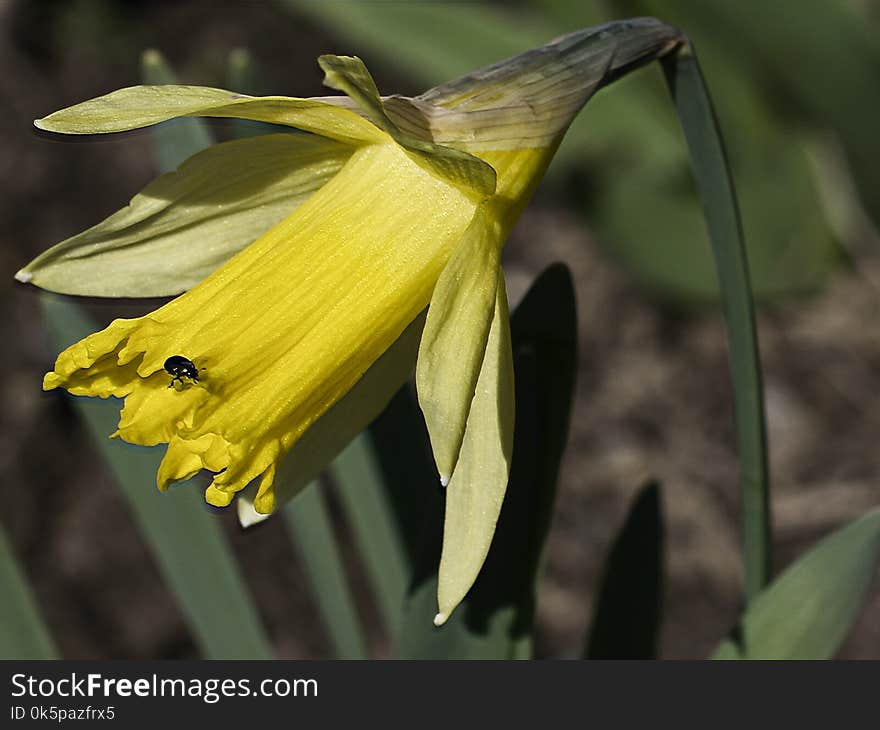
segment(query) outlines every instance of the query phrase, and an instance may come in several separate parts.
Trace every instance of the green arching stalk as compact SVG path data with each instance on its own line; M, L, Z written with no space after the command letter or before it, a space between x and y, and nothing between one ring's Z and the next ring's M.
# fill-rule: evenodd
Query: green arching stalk
M693 173L703 209L716 262L727 332L734 392L736 427L740 466L746 601L751 602L769 581L771 569L771 519L769 493L770 489L761 369L753 300L742 227L732 180L716 116L693 47L687 46L663 60L667 83L672 94L690 153Z

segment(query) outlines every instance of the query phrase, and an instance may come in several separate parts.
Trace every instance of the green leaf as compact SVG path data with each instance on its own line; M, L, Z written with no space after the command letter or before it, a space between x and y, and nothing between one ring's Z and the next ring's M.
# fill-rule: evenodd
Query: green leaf
M153 148L156 169L160 172L167 172L175 169L183 160L200 151L209 147L214 142L211 132L203 121L193 118L184 118L171 121L153 130ZM144 83L154 85L174 84L178 82L176 75L159 51L151 49L143 53L141 59L141 73Z
M713 655L714 659L771 659L788 660L827 659L832 657L842 642L859 611L864 595L874 576L880 555L880 510L875 510L830 535L792 565L755 598L730 636L719 645Z
M733 383L743 519L743 533L747 599L752 600L768 582L771 562L771 522L769 498L770 490L760 358L746 251L736 198L717 121L696 57L689 47L663 60L667 79L691 155L693 173L709 231L720 284L723 311L727 324L727 334Z
M18 564L2 525L0 525L0 596L0 659L7 660L42 659L58 659L58 653L47 627L41 617L39 609L26 578Z
M660 499L660 485L656 482L649 482L639 492L605 562L604 573L584 657L590 659L655 659L662 598L663 542L663 522Z
M433 517L442 506L442 502L437 503L441 491L430 449L426 427L411 384L407 384L398 390L385 409L369 426L368 432L376 464L381 473L387 502L403 552L405 567L406 583L410 584L425 538L425 521L428 514ZM438 553L428 571L436 573L440 541L436 545Z
M321 483L315 482L307 487L284 511L289 530L307 572L320 613L334 646L338 659L367 659L367 646L345 571L344 565L321 489Z
M206 658L241 659L271 658L272 651L256 610L242 580L233 555L221 531L217 519L204 503L201 490L186 482L163 494L156 489L156 475L161 457L160 449L134 446L106 436L115 430L119 416L119 403L114 399L101 399L68 396L94 438L98 450L110 467L127 499L135 520L150 547L162 573L180 604L201 651ZM54 349L60 350L96 329L78 305L45 295L43 300L50 340Z
M406 588L408 560L383 483L383 476L374 454L369 435L365 432L353 440L332 464L329 470L363 558L379 608L389 634L393 637L397 635Z
M424 430L416 412L399 399L393 418L380 419L377 426L389 441L399 443L400 458L386 460L389 485L409 498L400 514L412 557L413 575L397 655L406 658L525 658L531 655L536 593L543 549L549 527L559 465L566 442L576 366L576 320L573 285L567 268L557 263L538 278L512 316L511 323L516 379L516 423L511 476L492 546L476 582L457 610L441 628L433 628L430 622L436 609L437 557L442 539L444 499L419 439Z

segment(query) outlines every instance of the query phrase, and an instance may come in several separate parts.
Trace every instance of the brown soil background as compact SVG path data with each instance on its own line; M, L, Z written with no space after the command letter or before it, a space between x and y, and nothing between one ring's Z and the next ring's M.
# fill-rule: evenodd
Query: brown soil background
M90 22L89 3L0 2L0 213L3 337L11 349L0 362L2 396L0 450L0 515L64 658L180 658L197 656L186 625L134 525L123 498L64 398L40 392L40 379L55 358L45 341L36 291L12 282L14 271L47 246L85 228L119 207L153 176L146 134L86 143L58 143L32 134L31 121L50 111L137 81L139 51L158 46L188 82L217 84L230 48L250 47L278 91L306 95L323 93L313 59L322 51L339 50L324 30L263 4L118 3L128 35ZM649 477L661 479L667 532L665 589L660 651L663 658L704 657L737 617L742 576L738 548L738 498L730 394L722 322L716 311L673 311L648 295L600 253L583 221L547 192L539 191L504 254L513 299L547 264L560 259L572 268L578 295L580 365L571 434L563 468L539 604L539 656L578 656L589 621L605 555L639 486ZM867 261L861 273L840 276L822 295L763 307L760 317L774 483L775 567L781 569L823 535L880 503L877 423L880 412L880 339L876 325L880 299ZM232 514L220 515L280 658L319 658L331 653L301 567L280 523L242 534ZM876 586L840 655L847 658L880 658L880 587ZM101 302L92 310L107 320L123 311L120 303ZM384 87L391 88L397 72L371 64ZM381 657L388 651L379 637L374 650ZM399 91L417 91L401 79Z

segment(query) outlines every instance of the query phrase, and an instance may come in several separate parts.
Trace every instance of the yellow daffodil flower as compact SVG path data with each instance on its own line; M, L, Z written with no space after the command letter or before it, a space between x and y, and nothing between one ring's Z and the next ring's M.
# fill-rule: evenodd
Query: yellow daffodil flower
M52 114L35 122L41 130L69 134L117 133L182 116L235 117L294 127L301 133L273 134L215 145L149 185L130 204L100 224L52 248L21 270L17 278L57 292L103 296L152 296L184 293L145 317L118 320L61 353L43 389L65 388L72 394L125 399L115 437L141 445L169 444L157 476L160 490L206 469L215 474L205 496L210 505L226 506L253 481L252 506L267 515L313 478L383 407L416 367L417 388L447 504L436 623L442 623L467 592L485 560L505 493L512 448L514 401L509 319L499 251L576 113L600 85L675 48L683 40L677 30L652 19L637 19L573 33L415 97L381 97L364 64L356 57L321 56L326 84L346 96L315 98L253 97L218 89L175 85L125 88ZM176 355L192 362L188 375L172 379L165 360Z

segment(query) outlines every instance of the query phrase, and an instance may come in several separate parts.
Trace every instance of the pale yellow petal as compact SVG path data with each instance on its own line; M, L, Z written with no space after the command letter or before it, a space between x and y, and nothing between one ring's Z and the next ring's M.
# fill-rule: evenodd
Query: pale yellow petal
M506 490L512 455L514 422L514 384L508 308L503 275L499 270L494 317L458 463L446 490L446 509L442 552L438 583L438 613L434 620L437 625L444 623L475 581L489 551Z
M643 18L580 31L411 99L381 97L365 66L355 57L322 57L328 83L354 100L248 96L203 87L167 86L127 88L53 114L35 124L45 130L75 134L113 132L150 125L179 116L236 117L292 126L353 147L336 171L317 181L298 207L186 293L144 318L118 321L65 351L44 381L44 388L64 387L77 394L126 398L117 435L140 444L170 443L157 478L161 488L205 468L216 474L206 493L207 502L224 507L249 485L256 510L267 513L277 507L282 479L294 493L384 399L412 361L396 358L370 391L365 390L382 357L432 300L419 367L419 390L441 474L450 475L436 619L441 624L470 588L489 550L506 487L513 433L513 384L508 313L497 253L547 166L568 124L592 93L615 77L668 52L683 40L676 28ZM102 224L124 237L140 225L155 235L154 199ZM192 359L199 371L199 380L171 388L162 364L173 354ZM163 233L170 268L187 239ZM136 233L122 245L114 238L107 251L143 242ZM293 456L291 476L277 472L286 454ZM145 291L129 281L124 291ZM147 267L145 278L162 279Z
M441 483L447 484L457 462L484 355L495 308L501 241L501 231L487 210L481 206L442 273L433 292L419 351L416 379L420 406L424 414Z
M181 116L196 116L238 118L290 126L351 144L380 142L388 138L377 127L350 110L317 100L280 96L255 97L216 88L180 85L160 85L127 87L58 111L34 122L39 129L63 134L90 134L118 132L148 126Z
M16 274L16 278L56 292L89 296L124 297L149 297L176 294L193 287L225 261L284 218L339 171L354 148L326 138L304 134L273 134L219 144L189 158L176 172L165 174L153 181L125 207L97 225L50 248Z

